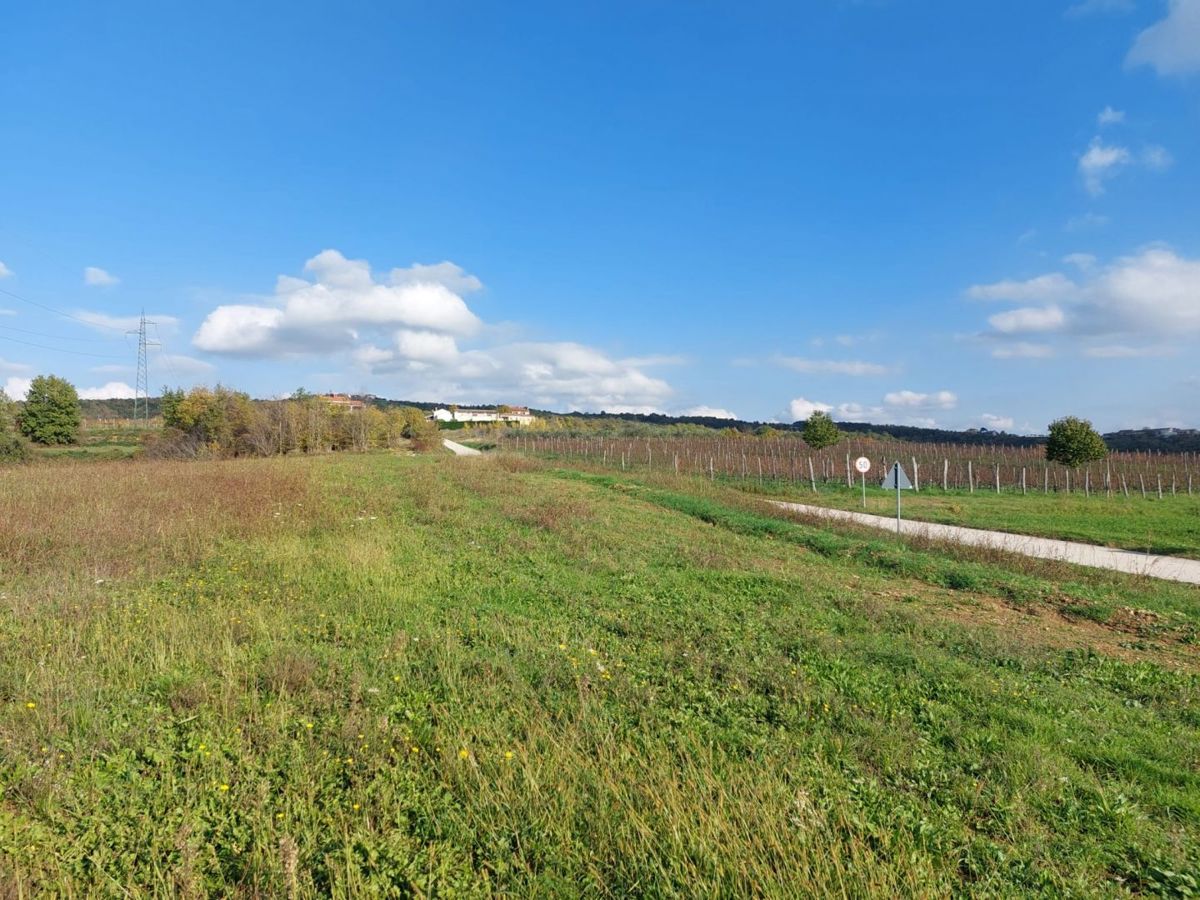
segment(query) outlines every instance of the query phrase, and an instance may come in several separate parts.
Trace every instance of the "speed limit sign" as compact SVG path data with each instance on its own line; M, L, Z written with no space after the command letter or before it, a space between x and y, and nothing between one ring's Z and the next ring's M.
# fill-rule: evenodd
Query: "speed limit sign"
M858 472L864 475L869 472L871 465L870 459L864 456L856 459L855 463L855 467Z

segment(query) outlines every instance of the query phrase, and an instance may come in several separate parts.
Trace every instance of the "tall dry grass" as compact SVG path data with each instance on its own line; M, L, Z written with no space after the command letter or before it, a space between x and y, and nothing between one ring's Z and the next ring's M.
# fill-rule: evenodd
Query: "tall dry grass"
M66 576L112 577L137 572L151 573L204 557L222 537L246 537L310 512L313 501L308 466L302 461L269 459L201 462L153 461L39 465L0 469L0 579L23 574L54 572Z

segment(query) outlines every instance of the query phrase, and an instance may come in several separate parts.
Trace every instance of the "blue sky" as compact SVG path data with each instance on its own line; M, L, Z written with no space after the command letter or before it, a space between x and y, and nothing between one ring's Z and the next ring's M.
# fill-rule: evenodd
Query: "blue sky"
M1086 414L1103 428L1200 424L1200 0L817 1L802 3L394 3L24 4L6 11L0 51L0 292L0 383L17 396L34 373L68 376L86 396L129 395L136 345L124 332L144 307L162 344L151 356L151 384L225 383L267 397L295 389L368 391L388 397L597 410L728 411L744 418L793 420L822 407L847 420L1040 430L1058 414Z

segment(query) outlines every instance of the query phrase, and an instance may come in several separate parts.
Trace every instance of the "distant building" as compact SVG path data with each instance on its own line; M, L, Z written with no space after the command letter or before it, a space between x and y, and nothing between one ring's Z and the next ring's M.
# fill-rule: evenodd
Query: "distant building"
M535 419L526 406L500 406L495 409L453 408L454 409L438 408L433 411L429 418L441 422L484 423L500 422L508 424L523 425L531 424Z
M361 410L365 408L364 401L352 398L349 395L329 393L320 395L331 407L352 410Z

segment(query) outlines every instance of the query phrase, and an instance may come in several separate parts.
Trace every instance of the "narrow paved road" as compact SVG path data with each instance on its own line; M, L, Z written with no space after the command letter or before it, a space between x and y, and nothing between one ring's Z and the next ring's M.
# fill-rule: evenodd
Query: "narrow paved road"
M450 450L456 455L461 456L477 456L481 455L481 451L447 439L443 439L443 445Z
M901 533L977 546L983 546L1033 557L1070 562L1081 565L1200 585L1200 561L1103 547L1089 544L948 525L905 520L901 524ZM805 504L771 501L776 506L803 514L860 524L896 532L896 519Z

